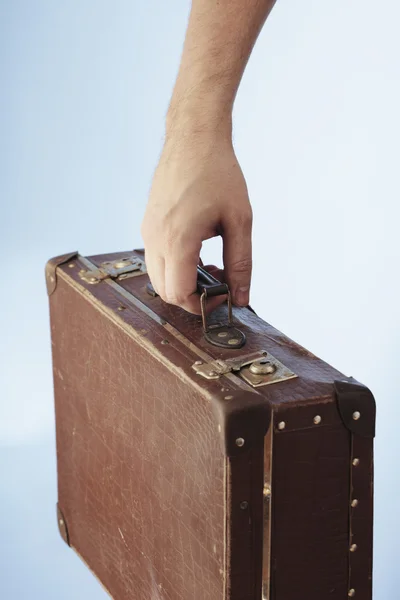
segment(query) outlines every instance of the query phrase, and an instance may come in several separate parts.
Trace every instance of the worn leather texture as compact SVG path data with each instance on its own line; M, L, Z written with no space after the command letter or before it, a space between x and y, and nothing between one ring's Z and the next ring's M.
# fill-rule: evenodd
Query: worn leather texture
M79 294L73 294L64 281L60 279L51 307L56 405L59 482L59 503L67 523L70 543L86 561L115 599L185 600L194 597L204 600L223 598L224 582L225 458L221 451L210 403L196 390L190 387L176 375L149 358L143 350Z
M357 597L371 599L372 539L372 438L360 438L345 425L339 410L334 382L349 379L246 309L234 309L235 324L246 334L246 346L238 351L209 345L203 337L200 318L188 314L147 293L147 275L91 285L81 279L79 272L87 267L79 257L57 267L57 287L50 298L57 436L59 510L68 532L67 539L115 600L261 600L263 560L271 564L270 598L274 600L344 600L352 588L363 591ZM214 380L200 377L192 367L201 355L224 360L262 350L270 352L299 377L254 389L233 373ZM264 466L272 461L272 538L269 554L263 557L263 500ZM95 265L129 256L132 252L103 255L89 259ZM264 456L264 437L271 426L274 454ZM361 492L360 511L349 506L354 487ZM363 459L356 474L352 465L356 447ZM355 534L361 539L356 553L348 551ZM226 306L211 316L215 320L226 319Z

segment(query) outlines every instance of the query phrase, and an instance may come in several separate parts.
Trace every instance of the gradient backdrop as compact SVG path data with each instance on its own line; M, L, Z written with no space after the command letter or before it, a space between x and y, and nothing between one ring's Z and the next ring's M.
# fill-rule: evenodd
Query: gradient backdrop
M140 247L140 226L152 173L162 144L163 120L177 68L190 0L7 0L0 0L0 243L1 248L0 517L0 597L4 600L99 600L107 596L87 569L59 538L55 517L56 489L53 406L48 315L43 268L48 257L77 249L86 254ZM324 359L369 385L376 395L379 411L376 448L375 600L395 600L400 590L399 431L399 360L400 356L399 277L399 205L400 73L399 4L393 0L302 0L279 0L258 42L240 90L235 108L235 143L248 183L255 214L253 305L260 315ZM212 242L205 245L204 260L220 263L220 244Z

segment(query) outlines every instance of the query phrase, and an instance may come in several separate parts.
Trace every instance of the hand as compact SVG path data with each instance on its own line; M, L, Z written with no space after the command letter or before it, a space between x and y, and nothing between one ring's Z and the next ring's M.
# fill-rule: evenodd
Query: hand
M196 293L197 267L200 261L200 253L203 241L218 235L223 237L224 278L230 288L233 302L241 307L248 304L252 265L251 242L252 212L245 181L230 140L219 135L207 132L181 138L179 142L173 139L167 140L154 176L148 204L142 226L142 235L144 239L147 269L154 288L166 302L177 305L192 313L200 314L199 297ZM209 310L215 308L223 299L214 297L208 301Z

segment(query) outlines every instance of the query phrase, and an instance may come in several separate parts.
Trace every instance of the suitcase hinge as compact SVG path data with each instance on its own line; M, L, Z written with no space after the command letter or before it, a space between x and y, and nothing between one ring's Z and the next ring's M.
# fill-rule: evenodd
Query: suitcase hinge
M219 359L206 363L202 361L196 361L192 366L196 373L209 380L218 379L223 375L232 372L236 373L249 384L254 388L283 381L297 377L298 376L285 366L268 352L262 350L242 357L223 360Z
M146 273L146 267L144 261L135 256L127 256L129 257L120 258L114 261L107 261L101 264L101 267L93 270L82 270L78 273L81 279L90 284L96 284L106 279L116 279L120 280L141 275Z

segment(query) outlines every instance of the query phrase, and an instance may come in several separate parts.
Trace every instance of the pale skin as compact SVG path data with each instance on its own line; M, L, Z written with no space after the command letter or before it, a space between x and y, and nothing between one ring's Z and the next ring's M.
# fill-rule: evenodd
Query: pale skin
M235 305L245 306L249 303L252 263L251 237L252 213L246 183L232 145L232 111L235 98L243 73L254 45L275 0L193 0L180 67L167 115L165 142L154 176L142 228L148 272L154 288L165 301L196 314L200 313L199 297L196 293L197 268L200 258L202 242L218 235L222 236L224 269L217 274L228 283ZM209 301L210 311L221 301L221 297Z

